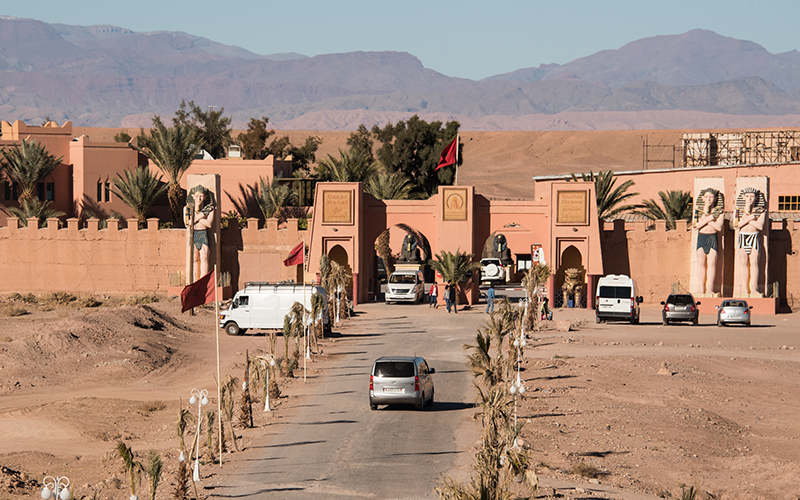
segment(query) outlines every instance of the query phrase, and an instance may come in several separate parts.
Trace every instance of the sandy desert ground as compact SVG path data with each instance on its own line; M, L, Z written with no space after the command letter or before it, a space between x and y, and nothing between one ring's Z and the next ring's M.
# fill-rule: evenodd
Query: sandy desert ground
M793 396L800 384L800 347L795 344L800 314L756 318L754 328L717 328L710 314L701 316L701 326L661 326L658 308L644 309L642 325L594 324L590 311L570 309L556 310L556 319L570 321L571 331L559 330L553 321L531 337L523 372L528 391L520 402L519 417L524 423L524 445L531 452L543 485L539 498L679 498L682 485L697 487L703 494L697 498L736 499L798 499L800 492L797 479L800 468L798 402ZM32 305L4 299L1 307L25 307L30 314L0 320L0 499L20 499L38 495L45 474L70 476L78 495L103 499L126 496L126 482L113 446L121 438L141 455L151 448L160 450L167 466L158 498L172 498L178 443L174 426L180 403L184 408L193 388L213 388L214 309L204 305L195 316L180 315L177 298L138 306L106 304L93 308ZM272 403L289 408L301 404L299 379L281 379L282 398ZM327 340L309 372L312 377L337 360L338 343ZM222 350L222 373L242 377L245 353ZM270 420L256 411L255 429L236 429L243 449ZM244 343L251 355L265 352L266 338L252 335ZM465 312L464 319L477 327L487 318L480 308ZM383 304L366 304L361 311L372 320L384 313ZM344 327L358 333L358 317ZM436 314L423 307L421 315Z

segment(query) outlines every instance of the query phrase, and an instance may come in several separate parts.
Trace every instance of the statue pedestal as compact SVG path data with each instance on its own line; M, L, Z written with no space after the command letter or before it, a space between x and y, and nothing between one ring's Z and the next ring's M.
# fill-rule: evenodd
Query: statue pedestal
M423 271L423 263L407 263L395 262L395 271Z

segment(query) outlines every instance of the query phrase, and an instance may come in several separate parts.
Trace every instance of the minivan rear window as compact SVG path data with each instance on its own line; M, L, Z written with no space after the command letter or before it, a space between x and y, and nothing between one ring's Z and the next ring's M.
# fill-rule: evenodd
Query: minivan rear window
M378 362L375 366L375 370L374 375L381 377L414 377L415 375L413 362Z
M621 286L617 287L613 286L600 286L599 289L598 294L600 298L619 299L631 299L631 287L625 287Z

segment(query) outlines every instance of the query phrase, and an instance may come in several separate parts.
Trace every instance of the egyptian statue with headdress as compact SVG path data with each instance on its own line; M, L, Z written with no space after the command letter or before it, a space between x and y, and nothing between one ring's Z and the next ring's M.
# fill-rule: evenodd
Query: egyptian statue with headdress
M187 209L192 206L193 210L184 210L184 224L193 231L193 252L195 262L199 260L199 272L195 279L208 273L210 268L209 257L209 243L208 230L213 226L216 206L213 192L201 185L196 185L187 194Z
M736 251L737 267L735 292L736 296L743 295L756 294L761 292L759 285L761 280L760 258L762 246L762 232L766 224L767 208L765 196L761 191L752 187L745 187L739 193L735 201L734 220L737 230Z
M697 266L696 270L700 294L715 293L718 251L718 234L724 225L724 195L717 190L709 187L701 190L694 203L694 209L693 226L697 230L696 245Z

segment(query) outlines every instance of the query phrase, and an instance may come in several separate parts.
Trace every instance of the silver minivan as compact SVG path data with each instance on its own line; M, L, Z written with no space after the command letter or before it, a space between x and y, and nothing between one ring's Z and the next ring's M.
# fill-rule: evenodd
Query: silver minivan
M374 362L370 375L369 394L369 402L371 410L377 410L379 404L413 404L416 408L421 410L427 405L432 405L434 401L434 385L431 375L435 373L435 369L429 367L426 361L421 357L413 357L393 356L391 357L381 357Z

